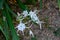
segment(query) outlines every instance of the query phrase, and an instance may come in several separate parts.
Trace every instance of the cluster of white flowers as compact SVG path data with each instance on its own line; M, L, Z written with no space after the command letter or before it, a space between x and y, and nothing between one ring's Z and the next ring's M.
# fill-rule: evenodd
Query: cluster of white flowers
M24 18L20 19L20 22L16 28L18 28L18 32L19 30L22 31L23 35L24 33L25 28L27 28L24 22L23 24L22 21L25 17L30 16L31 20L32 21L36 23L40 26L40 29L42 29L41 24L45 22L40 21L37 15L38 11L39 10L30 11L29 14L27 10L26 10L22 12L23 17ZM34 35L32 31L30 29L29 34L30 35L33 37L34 37ZM17 18L19 19L20 14L18 13L17 12L18 16ZM29 28L29 27L28 26L28 28Z
M30 11L28 15L28 11L27 10L23 12L24 17L29 16L30 16L31 20L36 23L40 26L40 29L42 29L42 28L41 24L45 22L41 21L40 21L37 15L39 11L38 10Z

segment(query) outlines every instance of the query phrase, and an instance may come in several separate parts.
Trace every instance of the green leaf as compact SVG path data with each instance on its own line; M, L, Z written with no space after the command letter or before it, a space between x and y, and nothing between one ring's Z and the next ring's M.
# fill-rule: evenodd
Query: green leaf
M4 35L6 39L7 40L8 40L8 38L3 30L3 28L0 24L0 29Z
M42 0L40 0L40 9L42 9Z
M11 39L10 38L9 32L8 28L9 30L8 24L6 18L3 18L3 22L4 32L7 38L7 40ZM2 10L3 17L7 16L6 15L5 12L6 14L5 10Z
M0 29L4 34L3 29L0 24Z
M5 12L6 16L5 16L7 20L7 22L11 31L12 39L13 40L19 40L19 36L18 38L16 31L12 22L12 20L9 13L8 8L8 6L6 2L5 5L5 9L4 9L6 13Z
M58 0L58 5L60 10L60 0Z
M22 0L16 0L19 7L23 10L27 10L27 7L20 1Z
M32 37L31 40L37 40L36 37Z
M8 11L15 17L17 17L16 12L15 14L7 4Z
M0 0L0 9L4 8L3 7L4 0Z

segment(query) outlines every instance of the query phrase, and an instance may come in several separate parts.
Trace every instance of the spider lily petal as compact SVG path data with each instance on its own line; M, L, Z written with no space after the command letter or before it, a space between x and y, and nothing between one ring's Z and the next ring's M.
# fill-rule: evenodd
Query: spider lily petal
M26 10L24 11L23 11L22 15L23 13L23 17L29 16L28 15L28 11Z
M26 27L24 23L20 22L21 23L17 25L19 26L15 27L19 29L18 30L22 31L22 33L23 33Z
M20 16L20 14L21 13L17 12L17 15Z
M30 29L29 34L30 36L34 37L34 35L32 31Z
M17 14L16 22L17 21L24 20L22 18L24 17L22 16L21 15L18 11Z

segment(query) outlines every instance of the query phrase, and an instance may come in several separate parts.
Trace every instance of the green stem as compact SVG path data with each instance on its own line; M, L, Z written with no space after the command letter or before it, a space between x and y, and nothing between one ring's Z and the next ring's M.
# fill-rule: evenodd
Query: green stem
M42 9L42 0L40 0L40 9Z

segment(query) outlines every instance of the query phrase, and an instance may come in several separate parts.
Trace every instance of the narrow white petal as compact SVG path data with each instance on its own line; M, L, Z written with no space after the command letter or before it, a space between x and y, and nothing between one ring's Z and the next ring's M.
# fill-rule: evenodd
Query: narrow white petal
M22 13L24 17L28 16L28 11L26 10L24 11L22 12L24 13Z
M34 35L32 31L30 29L29 34L30 36L34 37Z
M40 29L42 29L41 23L38 25L40 25Z
M17 12L17 15L20 16L20 14L21 13Z

